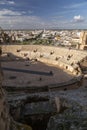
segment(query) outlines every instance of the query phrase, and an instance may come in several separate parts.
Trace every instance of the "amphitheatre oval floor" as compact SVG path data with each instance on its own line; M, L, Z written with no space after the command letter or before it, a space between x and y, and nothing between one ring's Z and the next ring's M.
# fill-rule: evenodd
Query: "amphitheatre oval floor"
M27 61L23 60L25 61L8 61L10 62L6 61L2 62L2 66L4 74L3 86L14 86L23 87L30 86L28 87L37 86L45 86L47 85L59 83L66 82L73 78L74 77L61 69L57 67L50 65L37 61Z

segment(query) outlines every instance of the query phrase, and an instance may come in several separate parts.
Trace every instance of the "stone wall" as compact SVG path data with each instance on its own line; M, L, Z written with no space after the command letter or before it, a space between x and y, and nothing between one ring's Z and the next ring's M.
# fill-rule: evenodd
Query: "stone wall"
M87 31L82 31L80 37L80 43L78 47L78 49L85 50L87 50Z
M33 129L29 126L18 123L13 120L9 114L9 108L6 98L6 93L4 89L2 89L2 85L3 75L1 67L1 61L0 64L0 130L31 130ZM0 47L0 55L1 57L1 52L2 52Z
M65 70L70 72L76 75L80 75L81 73L81 72L79 64L81 62L87 58L87 52L83 51L79 51L70 49L60 48L55 47L39 46L32 46L34 45L26 46L21 46L17 45L19 46L2 46L3 53L2 57L3 57L10 60L17 60L21 58L27 59L28 58L32 59L36 59L43 62L52 64L62 68ZM83 112L83 108L87 110L86 105L87 107L87 101L85 106L84 106L86 99L87 95L86 90L82 91L82 89L78 92L75 93L76 89L75 91L68 90L71 91L70 95L67 96L67 91L60 91L59 94L55 90L55 94L54 91L58 86L58 84L56 85L50 85L49 90L51 92L50 97L51 95L53 100L53 96L58 96L58 100L55 101L58 103L57 107L58 113L60 108L59 104L61 101L62 100L66 99L66 102L64 101L65 106L63 107L69 107L68 109L64 110L64 112L57 115L53 115L53 117L51 117L49 121L47 130L65 129L70 130L73 128L73 130L77 129L79 130L83 129L84 126L87 130L87 127L85 127L85 124L87 124L87 120L86 122L87 116L87 112L84 110ZM10 130L31 130L31 127L19 124L13 120L11 120ZM8 103L4 103L5 99L5 94L1 87L0 91L2 94L1 98L0 99L0 113L2 113L2 111L5 115L4 109L5 110L4 108L6 108L6 112L7 118L8 116L8 110L6 105L4 105ZM2 118L4 117L3 114L0 114L1 115L0 122L0 130L9 130L9 126L10 118L8 118L5 120ZM76 83L72 85L72 81L68 82L69 86L72 86L77 84L78 82L74 80L73 83ZM62 83L62 90L66 90L66 89L68 85L64 83L63 85ZM78 100L74 103L73 104L73 100ZM78 121L79 117L83 118L80 121L79 119ZM81 103L81 101L83 97L83 101ZM70 103L66 103L70 101L72 102ZM81 98L81 94L83 92L82 96ZM80 126L80 124L83 125L83 126ZM2 76L1 74L0 79ZM67 125L71 124L70 125L70 126ZM76 73L79 72L78 74ZM23 91L24 93L24 88ZM84 94L85 91L85 96ZM73 97L72 95L73 92ZM77 105L80 104L79 106ZM19 89L18 87L17 89ZM80 117L79 115L80 113ZM16 58L18 59L15 59Z
M51 117L50 119L46 130L87 130L87 98L86 100L87 96L86 97L87 93L87 88L78 88L80 89L72 90L65 91L53 92L51 95L52 100L55 96L55 102L57 106L57 110L59 113L52 116Z
M32 59L36 59L42 62L43 62L55 65L69 72L70 72L75 75L79 75L81 74L81 70L79 66L79 63L86 59L87 57L87 52L85 51L75 50L67 48L55 47L51 46L47 46L31 45L8 45L7 46L2 45L2 49L4 53L3 52L3 57L5 54L8 58L8 53L9 55L9 59L14 60L15 60L15 55L17 60L19 58L29 59L27 58Z
M0 130L9 130L10 123L9 112L8 105L6 101L6 94L4 90L2 88L2 83L1 85L3 77L3 76L1 68L1 62L0 64ZM1 51L0 50L0 52L1 52Z

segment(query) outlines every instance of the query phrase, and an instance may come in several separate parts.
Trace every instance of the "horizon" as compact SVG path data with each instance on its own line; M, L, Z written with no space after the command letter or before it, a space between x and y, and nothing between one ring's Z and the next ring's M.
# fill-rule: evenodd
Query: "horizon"
M87 14L86 16L87 1L85 0L72 0L74 1L66 0L67 1L61 0L63 1L55 0L24 0L18 0L20 1L14 0L1 0L0 3L0 26L5 30L9 30L13 29L14 30L27 30L44 29L53 30L73 30L83 30L87 29Z
M33 29L19 29L21 28L17 29L13 28L15 29L5 29L1 28L2 31L37 31L41 30L44 31L44 29L39 28ZM87 29L53 29L49 28L51 29L45 29L46 32L47 31L87 31Z

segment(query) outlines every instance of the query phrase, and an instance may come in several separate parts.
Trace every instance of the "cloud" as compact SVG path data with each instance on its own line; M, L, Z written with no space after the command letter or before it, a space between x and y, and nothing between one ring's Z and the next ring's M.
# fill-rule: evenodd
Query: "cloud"
M14 11L7 9L4 9L0 10L0 16L8 16L6 15L14 16L18 16L22 15L22 13L15 11Z
M7 3L12 5L16 3L13 1L8 1Z
M9 29L13 28L14 29L32 29L43 28L43 22L39 17L35 16L0 16L0 26L3 28Z
M14 1L10 1L4 0L3 1L1 0L0 3L0 5L14 5L16 3Z
M77 23L75 22L81 20L81 16L77 15L79 16L74 16L73 21L71 22L68 20L67 19L63 20L57 20L57 18L54 22L52 19L48 21L49 20L43 19L42 18L38 16L34 16L20 15L15 15L11 16L11 15L8 16L4 15L0 15L0 26L4 29L43 29L45 28L50 29L54 28L55 29L61 28L62 29L66 29L70 28L75 29L80 28L87 27L87 23L86 22L82 22L79 24L77 24L78 22Z
M74 22L78 22L76 23L80 22L84 22L84 18L80 15L75 16L73 18Z
M65 9L75 9L76 7L76 9L80 7L82 7L86 5L87 5L87 1L85 2L78 3L67 5L69 6L64 6Z
M69 22L65 20L66 21L60 21L62 20L58 21L60 20L52 21L47 21L43 19L39 18L41 17L35 16L25 16L27 15L23 16L22 15L20 16L0 16L0 26L5 29L43 29L45 28L50 29L54 28L55 29L59 29L57 28L61 29L59 28L65 29L63 28L68 28L72 27L72 23L69 23Z
M33 11L29 10L28 12L29 14L33 14Z

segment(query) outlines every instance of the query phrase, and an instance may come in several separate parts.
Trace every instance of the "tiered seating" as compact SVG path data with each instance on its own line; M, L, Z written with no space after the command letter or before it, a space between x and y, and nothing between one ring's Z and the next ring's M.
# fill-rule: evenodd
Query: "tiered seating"
M78 64L79 63L85 59L86 57L87 59L87 52L83 51L70 49L66 48L57 47L49 46L31 45L21 45L23 46L17 45L9 45L5 46L2 46L3 52L7 53L9 52L11 56L11 53L16 56L23 58L36 59L40 61L49 63L58 65L58 66L62 67L62 68L67 70L73 73L73 72L77 73L79 69L77 68L79 67Z

